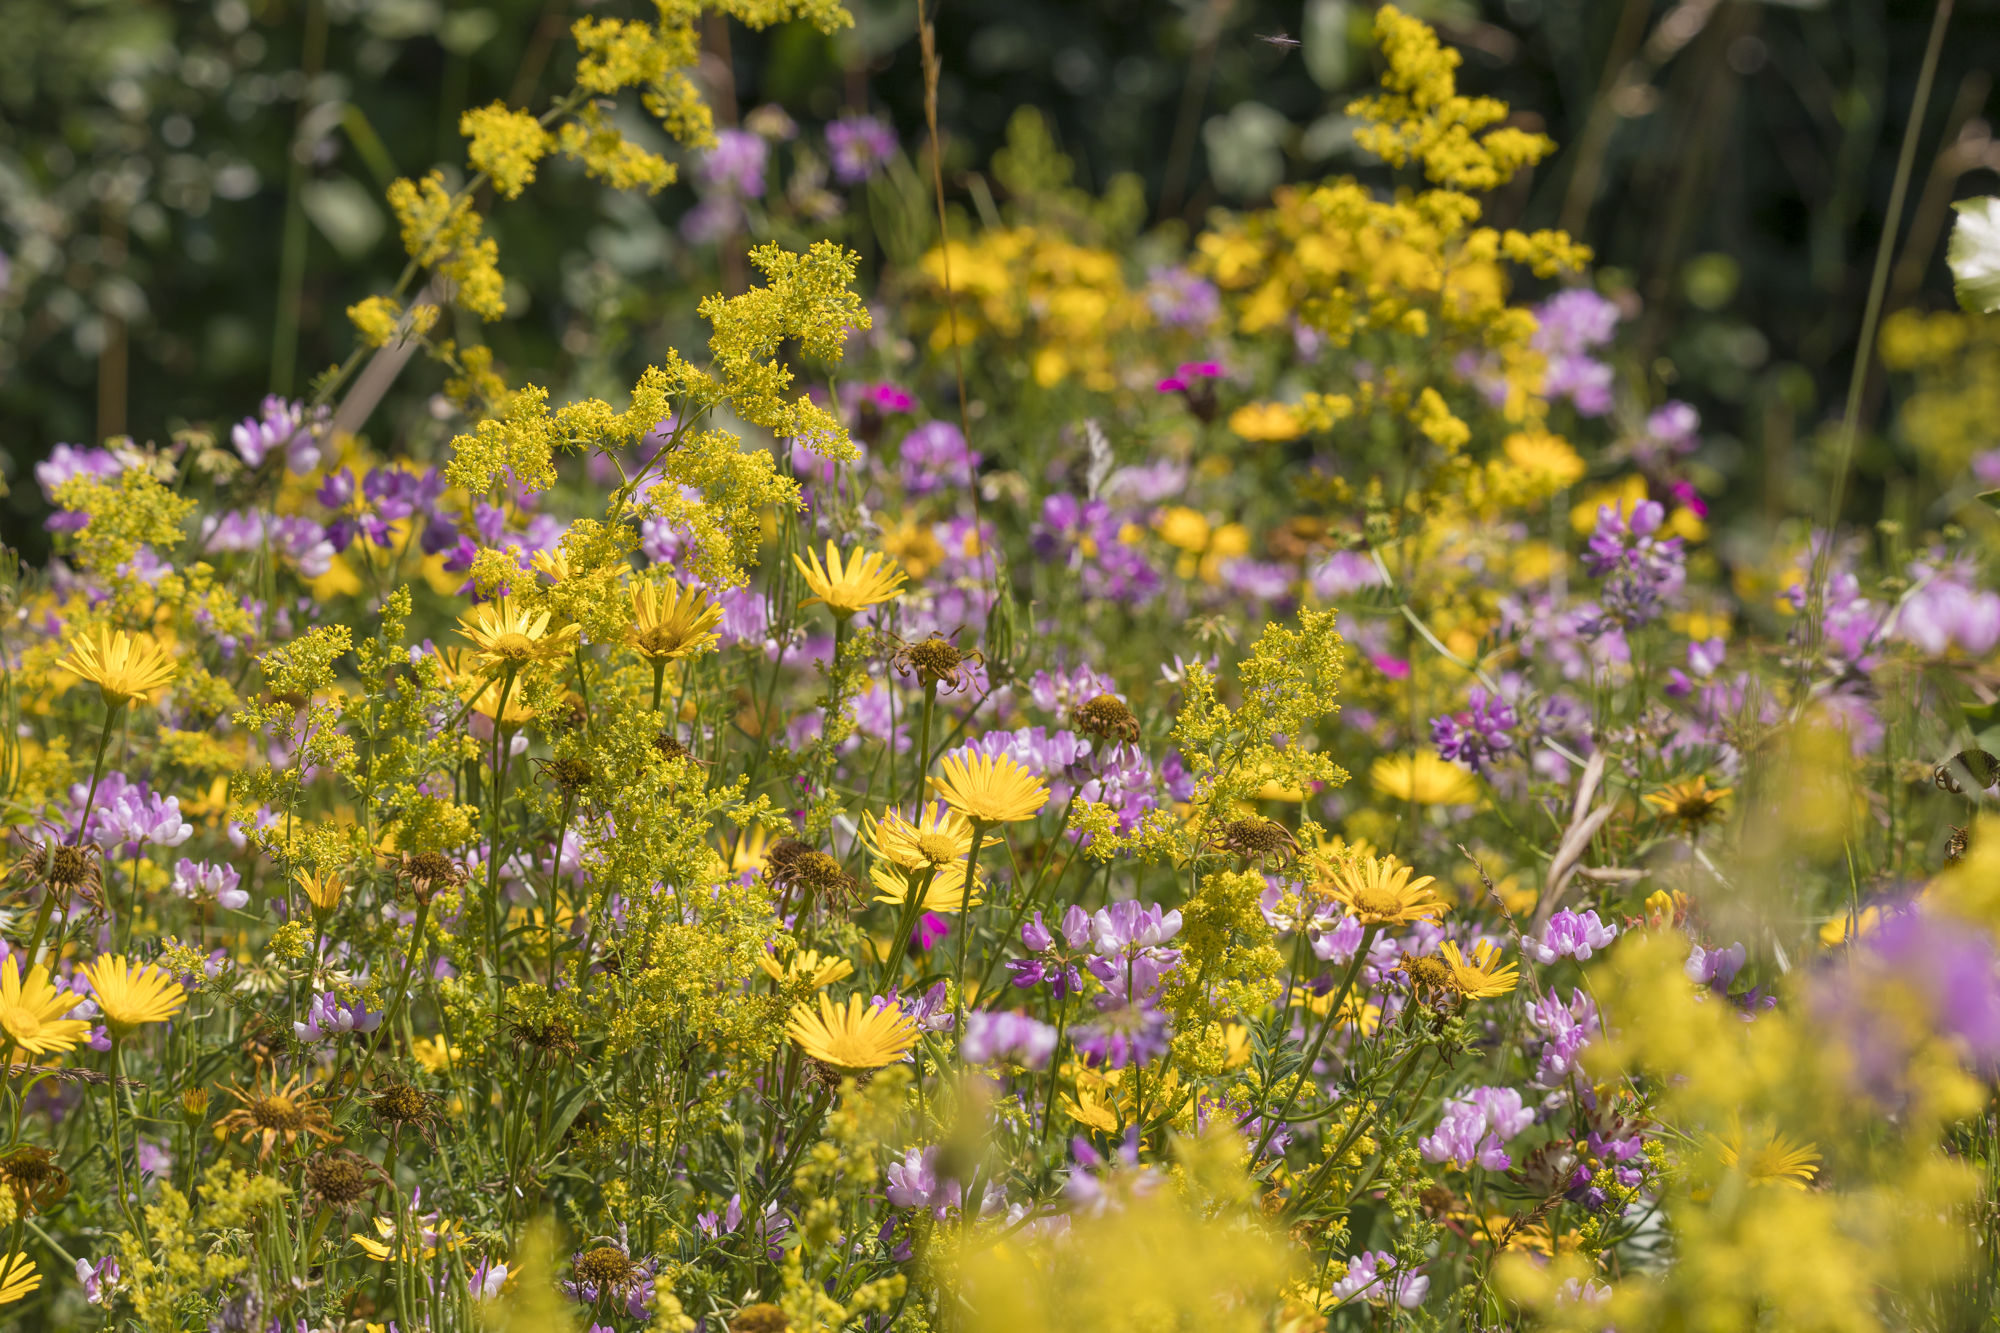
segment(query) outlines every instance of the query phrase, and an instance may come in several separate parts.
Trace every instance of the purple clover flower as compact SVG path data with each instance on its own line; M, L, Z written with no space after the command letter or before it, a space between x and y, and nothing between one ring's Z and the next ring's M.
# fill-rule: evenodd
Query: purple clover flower
M950 1177L940 1177L938 1170L939 1146L908 1149L900 1162L892 1162L887 1170L887 1199L895 1208L928 1209L939 1219L945 1218L948 1210L962 1206L962 1185Z
M970 449L958 428L948 422L934 421L916 427L904 439L900 448L901 478L905 493L912 497L928 495L944 489L961 489L972 485L982 456Z
M961 1045L961 1056L971 1064L990 1064L1005 1061L1033 1070L1045 1068L1058 1043L1056 1029L1019 1011L982 1012L967 1015L966 1029Z
M1536 1087L1551 1088L1560 1087L1577 1068L1582 1052L1601 1027L1595 1003L1581 989L1573 989L1570 1001L1565 1005L1553 991L1528 1005L1527 1014L1528 1022L1545 1036L1535 1080Z
M1604 580L1602 618L1594 628L1600 633L1609 628L1635 629L1658 617L1667 599L1677 593L1685 580L1685 556L1682 539L1655 537L1665 519L1665 508L1655 501L1645 499L1636 504L1628 521L1615 502L1600 506L1596 527L1582 556L1586 568L1593 576Z
M1091 1064L1120 1069L1134 1065L1143 1066L1165 1054L1170 1045L1169 1020L1166 1014L1144 997L1133 1003L1124 1002L1115 992L1097 997L1098 1016L1095 1022L1078 1027L1073 1034L1074 1048Z
M887 122L878 116L844 116L826 126L826 139L835 179L843 185L855 185L869 180L894 156L898 148L896 136Z
M1475 686L1469 692L1470 708L1431 719L1431 733L1434 744L1443 758L1460 762L1480 774L1486 773L1492 763L1514 747L1514 739L1510 732L1519 723L1514 708L1504 700L1487 692L1483 687Z
M1462 1097L1447 1100L1441 1120L1432 1135L1419 1139L1419 1148L1426 1161L1451 1164L1463 1171L1475 1165L1490 1171L1506 1170L1513 1164L1504 1144L1533 1124L1534 1110L1524 1107L1521 1094L1512 1088L1478 1087Z
M272 395L262 401L259 417L245 417L231 431L231 443L247 466L258 469L273 453L282 453L288 470L297 475L309 474L320 462L318 434L331 415L325 406L309 410L303 404Z
M370 1011L358 1000L343 1004L335 994L322 992L309 1005L306 1021L293 1023L296 1038L303 1043L311 1044L327 1041L356 1032L364 1034L374 1032L382 1022L382 1015Z
M1348 1259L1346 1275L1327 1289L1327 1294L1334 1302L1343 1304L1356 1298L1381 1303L1392 1303L1404 1309L1414 1309L1422 1305L1428 1294L1431 1279L1419 1271L1399 1272L1395 1256L1385 1251L1367 1251Z
M232 865L218 865L182 858L177 861L172 886L173 891L181 897L195 900L210 899L229 910L240 910L249 903L249 894L240 888L240 874Z
M1605 948L1619 933L1617 927L1604 924L1593 909L1580 914L1564 908L1552 916L1539 940L1532 937L1523 938L1523 951L1536 963L1547 965L1567 957L1586 962L1597 950Z

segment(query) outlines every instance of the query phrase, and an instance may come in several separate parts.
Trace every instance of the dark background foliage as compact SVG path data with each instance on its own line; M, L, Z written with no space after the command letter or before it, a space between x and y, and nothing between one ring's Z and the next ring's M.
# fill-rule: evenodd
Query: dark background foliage
M498 98L539 108L566 77L567 26L580 10L569 0L0 0L0 247L10 264L0 303L0 456L13 492L0 506L0 536L35 553L42 505L27 470L54 445L123 433L154 439L190 422L225 430L267 391L296 393L353 345L343 307L394 279L402 260L380 193L391 177L462 160L457 113ZM1490 206L1503 222L1577 229L1640 314L1630 369L1700 406L1734 501L1776 508L1812 500L1814 439L1844 386L1933 6L1916 0L1434 0L1410 4L1465 55L1462 86L1513 102L1517 122L1552 133L1562 152ZM1022 104L1040 108L1086 189L1137 172L1155 220L1192 229L1210 208L1250 206L1277 184L1359 169L1341 109L1372 78L1368 5L1351 0L1005 0L948 0L937 15L948 189L962 203ZM663 341L688 336L692 294L743 281L740 258L683 241L673 223L696 197L685 182L649 200L586 188L558 167L522 203L495 210L512 315L460 333L489 340L515 375L606 392ZM712 22L706 78L723 121L769 102L810 129L847 110L884 111L913 153L922 146L922 82L913 5L859 0L856 31L830 40L798 24L761 33ZM1942 255L1951 198L1998 189L1992 72L2000 63L2000 0L1960 0L1921 128L1890 305L1947 303ZM857 193L826 230L875 256L878 218ZM428 385L404 385L403 420L418 417Z

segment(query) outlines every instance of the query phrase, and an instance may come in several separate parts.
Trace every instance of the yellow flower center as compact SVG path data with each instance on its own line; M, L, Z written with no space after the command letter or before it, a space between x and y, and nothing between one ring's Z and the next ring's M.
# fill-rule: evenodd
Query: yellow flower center
M1404 908L1401 895L1392 890L1378 886L1370 886L1357 891L1352 896L1352 902L1358 913L1365 918L1383 918L1397 915Z
M957 855L954 841L942 833L926 832L919 835L916 840L918 850L928 863L934 866L941 866L955 860Z
M509 631L493 638L488 649L492 655L514 661L525 661L535 656L535 642L525 634L518 631Z
M305 1119L290 1098L280 1095L255 1098L248 1106L250 1117L261 1128L292 1133L302 1130L305 1125Z

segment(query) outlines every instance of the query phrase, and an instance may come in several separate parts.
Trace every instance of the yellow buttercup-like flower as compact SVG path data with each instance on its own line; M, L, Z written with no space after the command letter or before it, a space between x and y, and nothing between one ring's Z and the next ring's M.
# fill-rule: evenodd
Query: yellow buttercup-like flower
M639 582L632 590L634 622L624 641L647 659L658 662L676 660L705 650L719 641L714 629L722 617L722 607L711 604L703 593L682 588L675 580Z
M879 822L864 811L860 838L874 854L904 869L918 870L964 860L972 849L972 828L968 818L941 802L923 807L914 823L892 809Z
M1740 1167L1752 1184L1773 1185L1804 1191L1818 1172L1823 1158L1814 1144L1796 1141L1781 1131L1752 1136L1747 1146L1741 1125L1732 1125L1729 1135L1715 1139L1716 1152L1723 1164L1733 1168Z
M1458 805L1472 803L1480 797L1478 781L1469 771L1452 764L1433 752L1426 751L1413 755L1393 755L1380 757L1371 765L1370 779L1377 791L1393 800L1423 805Z
M1428 875L1412 880L1413 869L1393 856L1356 855L1342 862L1333 875L1329 894L1349 910L1365 925L1403 925L1444 914L1449 908L1430 887L1436 881Z
M344 891L344 882L337 873L311 873L301 868L294 871L293 879L316 911L322 914L331 912L338 904Z
M1446 941L1439 947L1439 955L1449 971L1451 986L1467 998L1491 998L1511 993L1518 985L1518 963L1499 964L1500 950L1496 944L1484 941L1475 945L1469 959L1462 953L1456 942Z
M1724 805L1734 789L1727 787L1709 789L1706 776L1702 775L1693 779L1672 784L1657 791L1645 794L1642 799L1665 817L1673 818L1689 829L1699 828L1720 816Z
M80 970L90 983L91 992L107 1023L114 1031L127 1030L147 1023L167 1021L179 1012L185 1001L184 990L162 967L132 964L124 955L105 955L81 966Z
M41 1279L32 1261L22 1252L16 1252L0 1263L0 1305L17 1302L39 1288Z
M984 824L1006 823L1031 818L1049 801L1047 784L1009 756L992 756L975 753L964 756L948 756L939 763L944 776L926 779L935 794L954 810Z
M967 863L961 859L938 867L927 888L923 888L926 870L908 869L892 864L875 866L870 873L870 878L877 891L875 901L902 904L922 888L922 909L942 913L955 913L965 909L965 882ZM979 906L982 900L976 883L971 901L971 906Z
M10 957L0 964L0 1028L15 1047L34 1055L72 1050L89 1032L89 1022L63 1017L84 998L76 993L57 991L50 983L47 969L40 965L30 968L24 980L20 973L18 958Z
M69 653L57 666L99 687L101 697L108 707L120 706L171 683L179 670L171 655L148 634L135 635L101 628L92 636L80 636L69 643Z
M760 954L757 959L758 966L775 981L782 984L790 980L807 979L816 988L822 988L854 973L852 963L847 959L829 955L822 955L815 950L804 950L782 963L769 954Z
M847 618L870 606L891 600L900 595L906 574L884 555L857 547L844 561L836 546L829 540L826 549L826 562L823 568L817 555L809 551L804 559L794 553L793 561L815 596L802 603L802 607L822 602L838 617Z
M476 660L480 669L488 675L507 667L552 660L567 654L580 634L580 625L570 624L550 632L551 611L528 612L504 596L494 601L479 604L460 617L460 631L477 649Z
M851 995L843 1008L823 993L819 998L817 1012L804 1002L794 1007L786 1031L807 1055L833 1066L849 1069L874 1069L896 1062L916 1043L919 1033L914 1023L893 1004L874 1011L861 995Z

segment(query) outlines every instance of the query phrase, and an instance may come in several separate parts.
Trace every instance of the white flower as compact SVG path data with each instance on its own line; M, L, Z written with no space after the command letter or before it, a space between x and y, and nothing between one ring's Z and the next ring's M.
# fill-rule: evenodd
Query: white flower
M1955 279L1955 288L1960 305L1979 314L2000 312L2000 198L1987 196L1954 202L1953 206L1959 215L1948 245L1947 258Z

